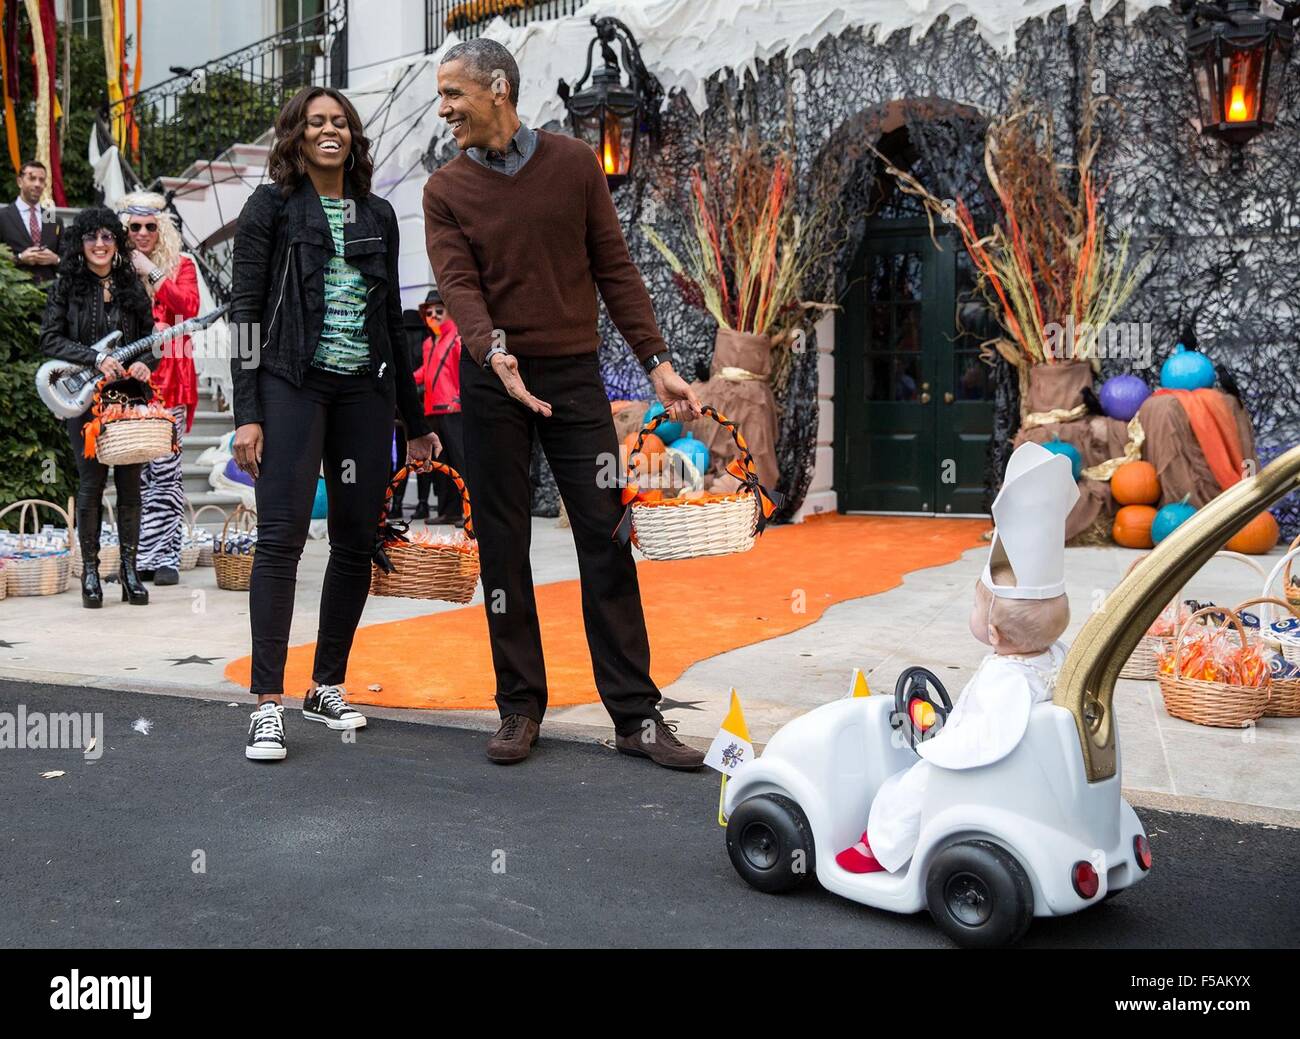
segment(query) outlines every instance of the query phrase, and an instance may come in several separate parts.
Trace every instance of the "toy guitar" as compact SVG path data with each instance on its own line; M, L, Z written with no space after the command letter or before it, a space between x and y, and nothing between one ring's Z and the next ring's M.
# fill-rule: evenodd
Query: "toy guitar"
M96 367L89 367L55 359L41 365L36 374L36 390L41 399L54 415L62 419L72 418L82 414L90 407L96 388L107 379ZM206 328L224 315L228 307L223 305L210 312L111 350L108 355L118 361L125 368L167 342ZM89 347L96 355L107 350L121 338L122 332L114 331Z

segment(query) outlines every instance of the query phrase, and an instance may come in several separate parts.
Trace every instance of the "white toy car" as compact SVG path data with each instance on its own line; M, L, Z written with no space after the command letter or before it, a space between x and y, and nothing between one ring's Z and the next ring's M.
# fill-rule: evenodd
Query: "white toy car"
M724 801L728 853L738 873L755 888L771 893L795 889L814 875L825 889L874 908L912 914L927 907L938 926L961 946L990 947L1015 942L1036 916L1062 916L1094 905L1141 880L1152 863L1143 824L1121 796L1119 768L1109 779L1088 783L1073 714L1051 702L1033 706L1026 735L1010 754L995 763L958 772L935 767L927 786L918 847L901 872L849 873L836 865L835 854L859 840L877 790L888 776L919 761L914 745L946 717L952 703L937 677L915 666L900 675L894 697L875 695L834 701L790 722L775 734L760 757L741 766L727 783Z

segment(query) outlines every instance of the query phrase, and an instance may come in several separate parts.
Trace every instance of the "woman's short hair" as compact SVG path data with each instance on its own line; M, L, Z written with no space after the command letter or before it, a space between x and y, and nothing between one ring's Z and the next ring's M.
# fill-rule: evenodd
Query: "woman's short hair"
M309 86L303 88L280 109L275 122L275 140L268 162L268 176L286 195L295 190L307 175L307 164L302 152L302 143L307 123L307 109L312 101L323 96L333 99L341 106L347 120L351 137L350 157L345 162L345 177L349 179L357 196L369 195L374 168L369 139L365 136L363 124L354 106L341 92L325 86Z

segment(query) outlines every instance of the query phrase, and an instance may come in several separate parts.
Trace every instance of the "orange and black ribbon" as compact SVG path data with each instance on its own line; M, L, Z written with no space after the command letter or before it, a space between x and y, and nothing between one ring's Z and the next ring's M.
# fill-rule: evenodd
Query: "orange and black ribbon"
M736 424L710 405L703 405L702 414L713 419L730 433L740 453L740 458L733 460L726 468L726 472L740 480L741 490L747 490L755 495L760 504L755 533L760 534L775 511L785 500L781 493L764 487L760 483L752 456L745 441ZM635 459L640 453L646 436L654 432L663 422L675 421L666 411L658 415L643 427L627 460L627 475L621 497L625 510L612 536L622 544L627 544L632 535L632 516L631 507L640 489L635 480L636 466Z
M449 477L461 495L463 516L465 521L464 532L468 538L475 539L470 498L463 479L457 471L444 463L431 459L423 461L409 461L394 474L386 491L383 506L380 514L373 557L374 563L387 573L393 573L395 569L385 550L385 546L409 541L407 534L410 525L404 520L392 518L389 514L393 497L411 473L439 472Z

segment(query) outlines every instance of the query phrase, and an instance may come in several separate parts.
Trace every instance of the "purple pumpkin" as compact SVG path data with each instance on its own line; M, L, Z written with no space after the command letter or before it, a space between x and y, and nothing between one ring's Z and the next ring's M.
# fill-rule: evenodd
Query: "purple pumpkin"
M1105 414L1112 418L1126 422L1132 419L1151 392L1145 381L1136 375L1126 374L1110 378L1102 385L1099 396Z

